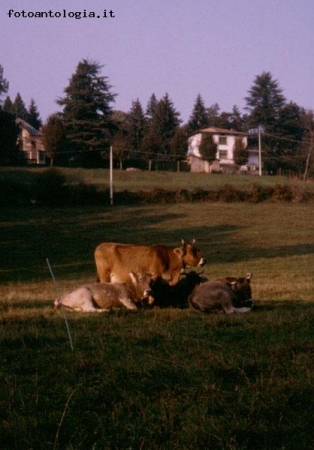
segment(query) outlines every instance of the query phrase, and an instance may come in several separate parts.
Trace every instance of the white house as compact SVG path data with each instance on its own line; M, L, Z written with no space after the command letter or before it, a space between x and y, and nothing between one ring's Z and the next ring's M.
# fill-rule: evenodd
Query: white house
M248 143L248 134L231 130L214 127L202 129L188 139L188 146L187 159L192 172L208 172L215 171L227 173L232 173L239 169L234 160L234 150L236 139L241 139L244 146L247 147ZM217 144L217 150L216 159L210 166L209 162L202 159L199 149L203 133L208 133L212 134L214 142ZM258 163L258 158L255 151L249 151L249 157L246 166L241 167L245 170L255 170Z
M24 153L25 159L27 164L43 165L46 161L46 155L43 143L43 138L42 133L23 120L17 117L16 122L20 130L18 138L18 146L20 150Z

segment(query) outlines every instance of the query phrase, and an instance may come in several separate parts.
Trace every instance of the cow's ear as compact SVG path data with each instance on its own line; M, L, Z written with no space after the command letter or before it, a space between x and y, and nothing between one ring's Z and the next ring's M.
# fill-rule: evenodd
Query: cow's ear
M232 281L230 284L231 287L234 288L236 287L237 281Z
M186 244L186 241L183 239L181 239L181 244L183 248Z
M246 277L247 281L250 281L252 277L252 273L247 273Z
M196 240L194 239L193 238L191 242L193 246L194 245L196 244Z
M183 253L183 249L181 248L176 248L173 250L176 255L180 257L182 257L184 252Z

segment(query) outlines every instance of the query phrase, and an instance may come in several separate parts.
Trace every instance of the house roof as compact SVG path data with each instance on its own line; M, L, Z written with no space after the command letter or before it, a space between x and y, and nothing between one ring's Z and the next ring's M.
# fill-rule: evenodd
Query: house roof
M200 129L198 132L206 133L230 135L243 136L247 136L248 134L249 133L239 132L234 130L226 129L215 127L210 127L208 128Z
M19 118L16 119L16 124L20 126L22 128L26 129L30 135L35 136L42 136L42 133L36 129L28 123L25 121Z

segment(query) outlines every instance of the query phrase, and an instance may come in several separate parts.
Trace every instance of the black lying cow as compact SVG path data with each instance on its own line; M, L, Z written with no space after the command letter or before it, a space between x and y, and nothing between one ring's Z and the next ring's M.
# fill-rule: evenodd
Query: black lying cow
M252 275L247 273L248 276L239 278L228 277L222 280L212 281L206 282L195 287L188 299L189 308L202 312L211 312L216 310L220 310L227 314L236 313L242 313L250 311L253 304L250 282Z
M196 286L209 280L205 277L200 275L204 272L198 273L194 271L190 271L189 273L182 273L182 277L176 285L172 286L165 280L161 276L150 282L151 294L153 301L153 306L157 306L161 308L171 307L184 309L188 307L188 298Z

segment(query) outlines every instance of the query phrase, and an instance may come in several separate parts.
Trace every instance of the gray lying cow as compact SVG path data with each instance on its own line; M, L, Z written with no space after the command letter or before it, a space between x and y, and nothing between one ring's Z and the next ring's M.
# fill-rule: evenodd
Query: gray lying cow
M136 275L132 272L130 272L131 283L96 283L83 285L63 295L55 301L55 308L63 306L77 311L88 312L101 312L108 311L112 308L127 307L125 308L133 310L137 309L136 303L142 302L149 296L151 291L149 286L150 276L138 274Z
M189 297L188 302L190 308L202 312L211 312L216 310L220 310L227 314L236 313L242 313L250 311L253 304L250 282L252 274L248 274L246 278L227 278L223 280L211 281L196 286L192 293Z

